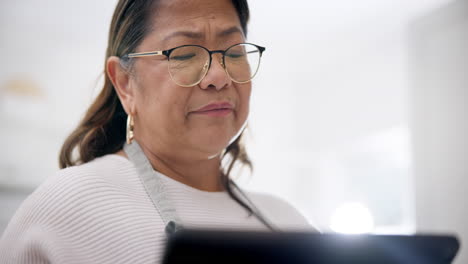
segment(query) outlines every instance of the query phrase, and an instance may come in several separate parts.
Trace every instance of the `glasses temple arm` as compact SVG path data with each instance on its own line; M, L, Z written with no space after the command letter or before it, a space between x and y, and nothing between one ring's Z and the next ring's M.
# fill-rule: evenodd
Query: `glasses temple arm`
M126 57L130 58L141 57L151 56L164 55L163 52L164 51L152 51L150 52L133 53L131 53L126 55Z

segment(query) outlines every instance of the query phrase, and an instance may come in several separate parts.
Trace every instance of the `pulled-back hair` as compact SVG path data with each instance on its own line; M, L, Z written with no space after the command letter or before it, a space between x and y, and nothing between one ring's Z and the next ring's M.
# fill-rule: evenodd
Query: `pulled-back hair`
M104 86L99 94L90 106L78 126L68 137L63 144L59 157L59 168L64 168L88 162L105 155L117 152L122 149L126 138L126 120L127 116L118 97L115 89L104 67ZM114 56L120 57L124 55L135 51L150 29L151 15L157 6L157 0L119 0L115 9L110 27L108 42L104 65L109 57ZM237 197L233 191L233 185L230 179L230 174L234 166L238 164L252 168L252 165L241 142L242 135L228 146L222 158L227 160L224 168L220 168L220 176L225 188L232 197L250 212L253 211L242 200ZM247 0L231 0L239 17L244 34L247 35L247 25L249 18L249 11Z

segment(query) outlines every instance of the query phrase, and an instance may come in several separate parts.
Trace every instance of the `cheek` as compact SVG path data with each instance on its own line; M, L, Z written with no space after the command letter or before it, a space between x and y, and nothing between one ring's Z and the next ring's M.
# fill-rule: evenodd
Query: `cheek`
M239 103L240 107L239 112L239 118L245 120L241 120L239 121L244 122L248 115L249 111L250 102L251 88L251 84L249 83L241 86L237 88L239 99Z
M178 93L176 88L169 86L162 86L161 84L158 88L146 93L142 94L143 107L146 115L155 122L154 126L162 125L166 127L171 127L172 130L176 126L180 126L184 120L185 114L185 101L186 96L182 93Z
M159 63L149 60L143 62L139 65L137 78L139 93L140 91L140 99L142 103L143 108L153 107L159 104L163 97L166 89L165 87L169 85L166 67L164 67L163 63Z
M175 132L174 130L181 126L184 120L185 107L188 96L188 90L181 87L176 86L165 71L158 70L148 71L140 75L138 82L138 91L137 110L141 113L145 126L152 131L150 133L167 133L164 131L170 131Z

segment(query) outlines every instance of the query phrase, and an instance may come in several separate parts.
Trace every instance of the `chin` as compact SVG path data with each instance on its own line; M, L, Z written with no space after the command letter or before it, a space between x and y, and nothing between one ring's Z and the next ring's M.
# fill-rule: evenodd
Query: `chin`
M204 156L215 156L222 153L224 150L229 144L233 135L229 136L222 136L218 134L219 135L205 136L207 137L197 138L197 139L193 141L193 145L201 152L202 152Z
M208 126L200 127L196 130L192 130L192 133L186 135L190 136L190 145L195 149L196 149L204 155L213 156L222 153L226 147L236 139L242 131L243 125L235 124L228 124L230 125L218 126Z

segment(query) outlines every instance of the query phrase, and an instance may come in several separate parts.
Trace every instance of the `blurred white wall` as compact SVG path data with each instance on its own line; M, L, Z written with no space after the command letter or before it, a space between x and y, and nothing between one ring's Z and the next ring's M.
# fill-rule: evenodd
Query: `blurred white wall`
M43 1L25 0L17 1L8 0L0 2L0 50L2 50L2 63L0 63L0 118L2 126L0 133L1 138L0 167L0 182L5 184L35 187L58 168L58 152L64 139L77 123L90 103L95 89L99 89L95 84L103 68L108 29L116 0L98 1L71 1L47 0Z
M417 226L419 230L435 232L457 232L462 242L463 249L456 263L468 263L468 253L465 246L468 241L468 211L466 194L468 187L468 1L459 0L418 19L412 24L410 35L411 40L410 45L412 86L411 93L411 127L414 150L414 167Z
M357 202L367 207L374 218L373 232L413 232L419 224L430 230L433 226L420 222L419 212L431 208L419 203L423 196L415 196L415 191L435 188L413 177L424 166L418 163L427 139L416 132L420 124L414 123L416 109L430 107L412 99L417 90L413 90L416 58L413 52L426 43L415 40L409 31L415 21L449 5L451 0L356 0L308 1L250 0L251 19L249 41L267 47L260 71L254 82L248 148L256 167L253 176L238 179L247 188L274 193L292 202L312 221L326 231L330 230L331 219L337 208L350 202ZM100 87L95 85L103 66L107 32L116 0L95 1L87 0L68 2L53 0L36 1L30 0L15 1L9 0L0 2L0 48L3 52L0 67L0 121L1 125L0 185L33 188L57 170L57 154L65 137L75 126ZM442 109L454 105L448 99L437 106ZM461 212L456 219L468 221L467 212ZM444 34L433 34L430 39L446 38ZM437 91L450 99L452 91ZM462 142L464 136L458 133L454 142ZM457 170L466 173L466 168L457 163ZM441 215L440 224L451 221ZM456 68L466 71L466 64ZM446 148L457 149L455 143ZM462 180L459 189L467 185ZM446 53L439 53L443 61Z
M415 204L412 168L412 147L410 137L410 102L409 41L408 28L413 20L445 5L451 1L362 1L292 1L287 4L282 1L251 1L252 19L250 39L267 47L260 74L255 81L250 127L252 132L250 149L256 165L255 175L247 185L260 190L273 190L300 207L309 218L326 231L330 230L331 218L337 208L349 202L358 202L369 208L374 218L375 225L374 232L413 232L415 228Z

